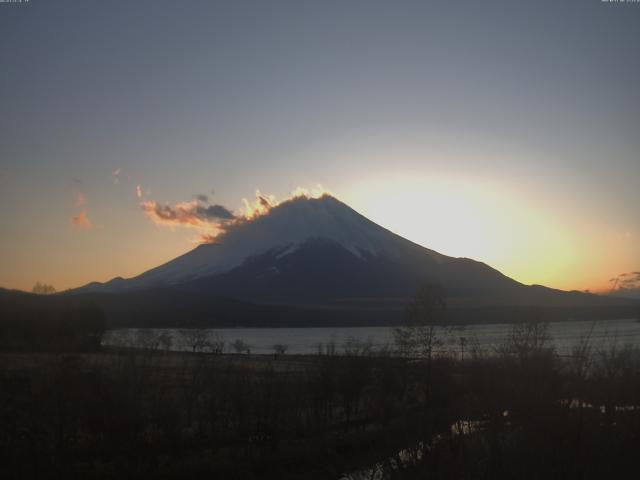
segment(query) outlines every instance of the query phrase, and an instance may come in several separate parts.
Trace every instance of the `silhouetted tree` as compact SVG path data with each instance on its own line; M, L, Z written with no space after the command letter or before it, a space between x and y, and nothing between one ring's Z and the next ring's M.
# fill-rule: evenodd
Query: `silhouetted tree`
M55 287L51 285L38 282L36 282L32 289L32 293L33 293L41 295L50 295L56 293L56 291Z
M241 339L236 339L232 344L232 346L236 353L244 353L242 352L250 353L250 348L248 344Z
M273 349L275 354L278 355L284 355L288 349L288 345L284 344L276 344L272 347Z
M437 285L426 285L418 290L407 306L405 317L405 325L394 330L394 339L401 353L408 355L422 355L430 364L435 347L441 345L442 341L438 334L437 328L445 325L445 316L446 306L443 288Z
M208 336L208 332L204 329L186 329L181 332L182 338L184 343L190 347L194 353L198 352L202 352L206 349L211 347L211 345Z

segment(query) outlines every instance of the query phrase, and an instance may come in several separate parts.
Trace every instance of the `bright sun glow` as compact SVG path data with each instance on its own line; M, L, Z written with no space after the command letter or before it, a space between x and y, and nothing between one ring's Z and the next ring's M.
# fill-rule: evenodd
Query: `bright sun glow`
M444 254L457 257L468 257L485 262L524 283L542 283L563 287L577 259L579 245L567 228L554 221L513 193L484 182L475 183L471 180L454 180L439 178L415 178L397 177L364 182L349 192L348 197L355 208L374 221L415 242Z

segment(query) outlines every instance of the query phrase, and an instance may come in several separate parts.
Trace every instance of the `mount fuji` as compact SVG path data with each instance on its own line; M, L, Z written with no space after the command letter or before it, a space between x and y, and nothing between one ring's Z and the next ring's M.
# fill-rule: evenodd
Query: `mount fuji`
M372 222L332 196L325 195L319 198L297 197L273 207L266 213L253 219L232 222L216 239L215 243L203 244L183 255L130 279L117 278L105 283L92 283L68 293L91 297L124 323L143 318L165 319L173 315L189 322L224 324L263 325L257 317L268 318L268 324L281 322L297 324L301 313L313 324L330 322L383 323L397 320L406 302L421 285L438 283L446 293L449 305L462 311L484 309L485 313L496 307L585 307L618 305L621 301L577 292L565 292L538 286L525 286L483 263L469 259L449 257L414 243Z

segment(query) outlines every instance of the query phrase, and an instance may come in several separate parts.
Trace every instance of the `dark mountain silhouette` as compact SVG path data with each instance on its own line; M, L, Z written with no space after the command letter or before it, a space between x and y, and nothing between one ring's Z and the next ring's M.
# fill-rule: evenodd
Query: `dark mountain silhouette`
M422 284L437 284L442 286L448 297L448 303L462 321L477 321L528 307L552 309L560 316L586 316L586 311L595 312L617 311L613 316L620 316L620 309L631 308L632 302L576 292L566 292L538 286L525 286L483 263L469 259L448 257L409 241L370 221L333 197L326 195L318 199L298 198L282 203L264 215L253 220L233 223L213 244L205 244L169 262L131 279L116 278L106 283L93 283L68 293L88 297L104 306L110 318L120 323L134 323L143 318L158 323L212 322L218 324L270 324L381 323L397 321L407 301Z

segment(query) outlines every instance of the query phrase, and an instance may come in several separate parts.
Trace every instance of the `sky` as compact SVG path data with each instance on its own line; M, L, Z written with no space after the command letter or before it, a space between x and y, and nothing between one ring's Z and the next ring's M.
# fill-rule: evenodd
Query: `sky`
M237 214L257 190L283 199L298 187L313 189L319 184L371 220L415 242L445 254L481 260L521 282L558 288L603 291L618 274L640 270L640 3L582 1L342 1L81 0L33 0L0 5L0 287L30 290L37 281L53 285L59 290L120 276L133 276L190 250L198 241L197 229L166 226L153 220L143 205L195 205L195 195L207 195L207 201Z

